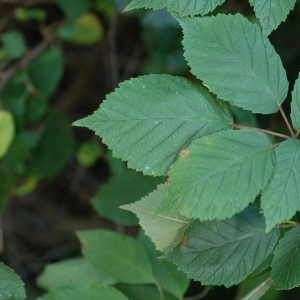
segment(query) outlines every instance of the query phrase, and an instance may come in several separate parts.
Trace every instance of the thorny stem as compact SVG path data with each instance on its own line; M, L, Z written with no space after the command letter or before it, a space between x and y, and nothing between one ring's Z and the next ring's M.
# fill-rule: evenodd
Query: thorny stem
M289 121L286 116L284 111L281 105L279 106L279 110L288 128L290 132L292 137L294 138L295 136L295 134Z
M292 136L290 136L282 134L268 130L254 127L249 126L245 126L236 124L233 124L233 127L237 129L250 129L260 131L270 135L280 137L286 139L290 139L291 137ZM294 133L293 135L292 138L293 136L294 138Z
M184 300L199 300L204 298L209 292L211 288L211 286L206 286L203 291L196 295L188 297L185 297Z

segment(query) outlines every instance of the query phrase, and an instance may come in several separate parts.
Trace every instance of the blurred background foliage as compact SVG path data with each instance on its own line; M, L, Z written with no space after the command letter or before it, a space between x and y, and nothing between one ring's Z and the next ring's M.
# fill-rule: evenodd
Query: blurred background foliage
M121 205L136 201L151 191L166 179L147 177L127 169L124 163L112 157L101 141L85 129L71 127L72 122L86 116L96 109L107 94L114 90L120 82L142 74L163 73L184 76L194 80L184 59L181 43L182 33L178 24L166 10L156 11L144 10L121 13L130 0L0 0L0 156L1 260L14 269L26 283L29 294L35 295L40 293L34 282L45 264L73 256L80 252L80 246L74 232L79 229L106 228L136 236L138 230L136 217L129 212L117 209ZM300 53L300 5L298 1L295 9L281 26L270 35L270 39L282 59L292 87L299 71ZM239 124L258 125L284 132L285 126L276 115L254 117L251 113L234 108L233 112ZM241 12L256 22L252 9L246 0L229 0L214 13L234 13ZM253 285L251 281L237 288L228 289L217 288L210 292L206 299L220 299L220 294L228 299L245 294ZM269 300L286 297L271 289L262 299ZM289 292L289 299L299 299L299 290ZM202 288L196 283L190 288L199 292ZM283 108L289 113L289 96Z

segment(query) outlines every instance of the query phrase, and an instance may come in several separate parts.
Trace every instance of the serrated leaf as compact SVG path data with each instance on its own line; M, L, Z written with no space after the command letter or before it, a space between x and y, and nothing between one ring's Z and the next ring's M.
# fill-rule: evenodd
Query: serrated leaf
M38 286L44 289L52 289L57 287L68 286L74 286L79 285L83 283L88 284L97 284L101 283L105 285L109 285L114 283L114 280L111 279L104 276L96 269L85 259L81 257L74 258L53 263L47 264L44 269L42 273L38 276L37 281Z
M280 240L278 245L274 251L275 256L271 266L272 268L271 274L274 282L275 287L280 290L286 290L294 288L300 285L300 251L299 247L300 243L300 227L294 227L286 233L284 237Z
M177 12L180 16L184 16L191 15L191 16L200 14L203 15L208 13L212 11L219 5L223 4L226 0L200 0L202 1L196 0L134 0L123 10L126 11L133 9L144 8L151 8L157 10L166 7L169 11L173 12Z
M8 267L1 262L0 263L0 300L8 300L6 299L15 300L25 300L26 296L24 285L19 276L15 274L13 270Z
M151 283L155 282L152 272L152 268L149 259L142 246L132 238L128 236L109 231L101 230L92 230L88 231L84 231L76 232L82 244L82 252L84 257L96 268L104 275L117 281L115 282L136 284Z
M214 93L220 98L252 112L267 114L276 112L281 103L284 101L288 90L288 83L285 71L280 58L269 41L262 33L257 25L253 24L240 14L232 15L219 14L215 17L202 17L186 18L178 19L183 29L184 37L183 42L186 58L193 74L203 81L209 88Z
M257 207L247 207L242 213L224 221L213 221L201 222L198 220L194 220L187 229L183 241L170 252L165 254L164 258L176 264L180 270L186 273L188 277L201 282L204 285L224 285L227 287L237 284L243 280L256 269L261 262L266 259L273 249L279 236L279 230L275 229L267 234L264 231L265 224L262 215Z
M131 212L120 209L120 206L134 202L155 189L158 184L164 182L166 178L144 176L140 173L132 171L126 171L126 172L114 175L105 185L101 186L95 197L92 200L92 205L98 213L106 218L118 223L124 224L129 226L138 224L138 220L135 215Z
M159 284L163 288L164 292L167 291L178 299L182 299L189 285L190 281L183 272L179 271L175 265L170 262L160 259L162 252L155 250L155 246L148 236L146 236L143 230L140 230L139 235L138 233L137 241L141 243L148 255L152 265L154 275L157 280Z
M269 139L265 134L252 130L245 129L241 130L234 130L215 133L209 136L202 137L194 141L190 147L181 152L180 157L174 164L169 173L169 183L166 188L166 192L162 203L157 212L179 212L189 218L198 218L203 221L205 220L222 219L228 218L241 211L256 199L261 190L265 187L273 173L274 152Z
M121 208L131 211L136 214L140 221L141 226L154 243L156 247L156 249L162 252L167 252L171 250L182 238L184 231L187 226L189 221L183 216L179 214L171 213L165 213L158 215L155 214L157 209L162 201L165 189L165 185L159 185L155 191L151 193L147 196L136 202L128 205L123 205Z
M292 93L291 112L291 117L293 126L295 130L300 131L300 72L297 80L296 81Z
M262 30L265 35L269 35L273 30L277 28L282 21L284 21L289 13L294 7L297 0L284 0L286 1L278 0L249 0L250 5L254 6L254 11L256 16L259 20L262 26Z
M126 296L116 289L115 288L101 285L79 285L72 287L59 287L49 291L48 293L37 299L40 300L64 300L68 299L77 300L93 300L97 299L106 300L130 300ZM101 295L101 298L98 296Z
M275 170L272 178L262 193L261 204L261 208L264 210L264 214L266 218L266 230L268 231L276 225L286 220L291 219L296 212L300 209L300 201L299 197L300 191L300 141L295 139L290 139L281 143L280 146L275 149L276 161Z
M119 88L115 92L108 95L106 100L94 114L76 122L75 126L83 126L95 131L113 151L114 156L128 161L128 167L141 171L145 174L157 176L165 175L180 150L186 147L195 138L214 132L231 128L232 117L227 105L223 102L216 99L203 87L195 84L183 78L166 75L147 75L121 83Z

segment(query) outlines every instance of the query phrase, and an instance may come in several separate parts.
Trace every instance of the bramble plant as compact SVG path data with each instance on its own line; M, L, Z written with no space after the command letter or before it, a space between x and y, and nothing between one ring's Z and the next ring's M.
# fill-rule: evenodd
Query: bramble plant
M140 225L155 244L156 249L164 253L163 258L173 263L190 278L199 281L204 285L223 285L227 287L238 284L248 277L261 272L269 272L269 278L255 289L244 299L259 299L273 283L278 290L292 289L300 285L300 260L298 248L300 236L299 224L291 220L299 209L300 143L297 138L300 131L300 77L295 83L292 94L291 123L281 107L288 93L288 80L280 58L267 37L284 20L295 5L296 0L283 1L279 0L250 0L260 25L251 22L241 14L229 15L221 14L206 16L226 0L183 1L133 0L124 11L139 8L159 9L166 7L182 27L184 54L193 74L200 80L196 82L166 74L141 76L122 83L100 106L92 115L76 122L76 126L86 127L94 131L113 152L114 156L128 162L128 167L151 176L168 176L166 183L158 186L156 190L137 202L121 207L135 213L140 221ZM289 131L288 135L265 129L235 123L233 112L237 112L236 106L246 113L269 114L280 112ZM286 227L293 227L278 241L281 229ZM282 138L278 142L275 137Z

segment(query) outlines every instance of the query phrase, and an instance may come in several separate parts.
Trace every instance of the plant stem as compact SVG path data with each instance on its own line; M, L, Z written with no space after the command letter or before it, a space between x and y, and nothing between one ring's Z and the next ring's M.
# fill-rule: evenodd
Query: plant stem
M155 280L155 284L158 290L160 296L160 300L164 300L165 298L164 297L164 293L162 288L159 282Z
M196 295L189 297L185 297L184 300L199 300L204 298L209 292L211 288L211 286L206 286L203 291Z
M292 137L294 138L295 136L295 134L289 121L286 116L284 111L281 105L279 106L279 110L288 128L290 132Z
M236 124L233 124L233 127L237 129L250 129L260 131L270 135L280 137L285 139L289 139L292 137L287 135L286 135L275 132L269 130L253 127L249 126L245 126Z

